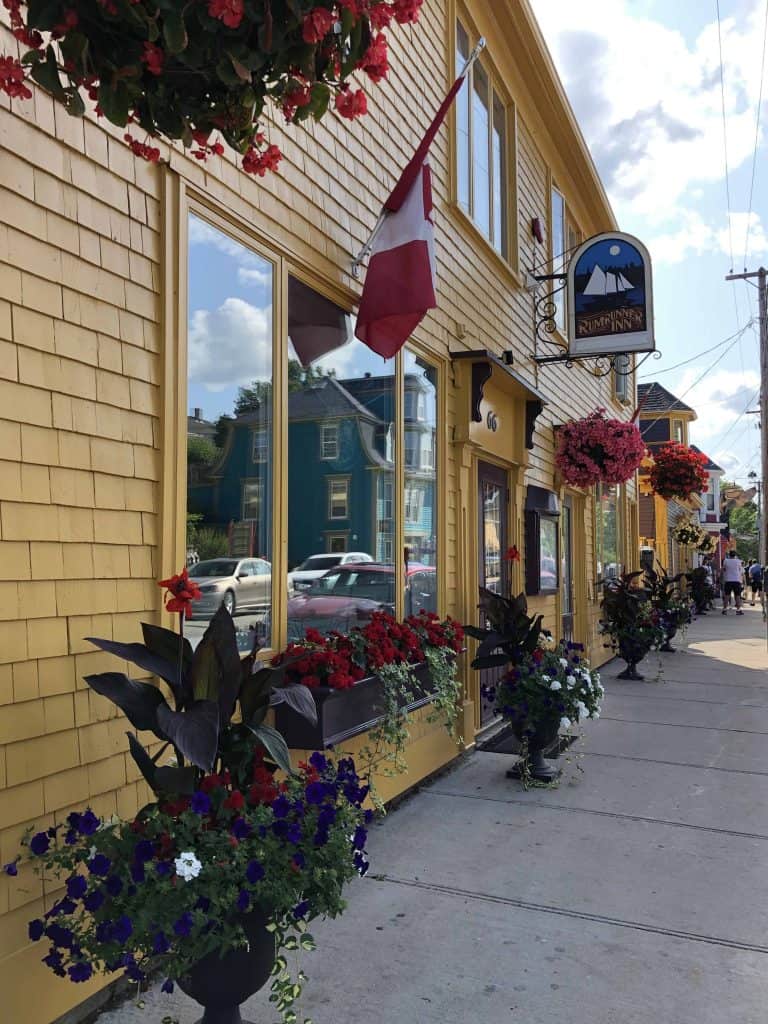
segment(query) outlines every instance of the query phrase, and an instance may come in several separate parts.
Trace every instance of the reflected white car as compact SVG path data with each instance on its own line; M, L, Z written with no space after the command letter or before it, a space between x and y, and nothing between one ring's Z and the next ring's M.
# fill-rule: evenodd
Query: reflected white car
M321 553L310 556L288 575L288 584L289 594L301 593L309 590L313 582L330 570L345 565L372 562L373 558L368 554L360 552L338 552L336 553Z
M209 619L222 604L234 616L237 610L254 610L268 608L271 600L271 564L265 560L258 558L218 558L199 562L189 570L189 575L200 587L202 598L192 604L192 617Z

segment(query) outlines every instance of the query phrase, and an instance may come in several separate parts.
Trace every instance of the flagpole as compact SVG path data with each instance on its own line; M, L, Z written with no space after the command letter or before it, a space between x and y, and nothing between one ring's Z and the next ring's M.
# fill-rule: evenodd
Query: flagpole
M388 215L388 211L383 207L368 240L356 257L352 259L351 270L353 277L358 278L361 265L370 254L376 239ZM457 79L463 79L476 61L486 44L485 38L481 37L469 56Z

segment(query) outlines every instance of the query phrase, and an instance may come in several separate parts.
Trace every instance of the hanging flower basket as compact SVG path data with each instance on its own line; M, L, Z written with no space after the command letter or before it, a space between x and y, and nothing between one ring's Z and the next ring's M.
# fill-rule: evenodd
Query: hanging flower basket
M620 420L607 418L604 409L599 409L583 419L570 421L560 428L557 434L556 464L566 483L587 488L597 483L620 484L631 478L640 465L645 453L645 446L639 429L636 424Z
M706 536L705 532L698 523L692 520L681 520L675 527L673 531L673 539L678 543L685 546L698 546Z
M684 445L670 442L659 447L653 454L654 463L649 473L649 480L652 490L665 500L677 499L688 500L692 495L701 493L707 489L708 477L706 472L707 458L704 454Z
M350 85L350 75L359 70L377 84L388 72L386 28L393 21L402 24L417 21L423 0L201 0L197 4L174 0L103 0L74 4L67 0L2 0L10 13L12 32L26 50L20 61L14 56L0 56L0 90L13 98L31 98L27 77L41 85L73 115L83 116L88 98L98 114L126 131L124 138L135 154L154 163L161 155L153 140L180 140L201 161L224 152L224 143L241 154L244 171L262 176L282 159L278 147L269 144L263 127L268 100L292 123L322 118L332 103L342 117L353 119L367 112L366 92Z
M713 555L717 547L717 542L714 536L705 532L697 546L698 551L703 555Z

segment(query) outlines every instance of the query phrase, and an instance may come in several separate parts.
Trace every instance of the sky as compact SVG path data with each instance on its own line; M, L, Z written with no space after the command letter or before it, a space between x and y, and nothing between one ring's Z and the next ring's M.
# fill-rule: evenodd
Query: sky
M698 412L691 430L691 440L726 470L728 477L746 485L749 471L760 471L758 417L744 412L758 407L759 373L756 288L744 282L726 283L725 274L768 265L768 60L765 71L754 178L752 182L767 0L720 0L722 51L722 90L716 0L530 0L621 227L647 244L653 260L656 342L662 358L649 358L639 372L640 381L657 380ZM741 337L703 354L743 329ZM729 171L726 188L725 157L726 145Z

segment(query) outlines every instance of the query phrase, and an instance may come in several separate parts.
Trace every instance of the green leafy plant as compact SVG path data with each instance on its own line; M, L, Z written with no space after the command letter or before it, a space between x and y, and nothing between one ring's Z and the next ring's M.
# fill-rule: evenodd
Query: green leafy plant
M527 601L524 592L514 598L506 598L487 589L480 588L480 608L489 623L489 628L482 628L471 625L463 626L466 634L480 641L471 666L476 669L485 669L519 664L532 655L538 645L543 616L528 617Z
M176 0L105 0L74 4L66 0L5 0L14 35L27 49L20 61L13 56L0 57L0 90L12 97L31 98L26 75L48 91L72 115L83 116L88 99L109 122L124 129L135 126L144 134L144 142L127 131L123 137L138 157L157 162L161 153L151 140L179 140L201 161L224 152L224 143L241 155L244 171L261 176L276 168L282 156L277 146L268 144L265 128L269 104L291 124L324 117L332 103L339 115L351 120L367 112L365 91L351 88L351 77L357 70L377 84L389 71L386 35L381 31L393 21L403 24L417 21L422 0L338 0L202 0L197 4Z
M681 591L680 582L686 578L684 573L671 577L665 571L657 572L651 568L646 568L644 576L645 588L651 605L659 616L659 623L668 639L676 632L683 632L691 621L691 600Z
M602 632L609 638L609 644L630 666L640 662L650 650L660 647L666 639L666 634L660 622L659 614L651 605L648 592L639 584L643 572L636 571L605 581L600 624Z

